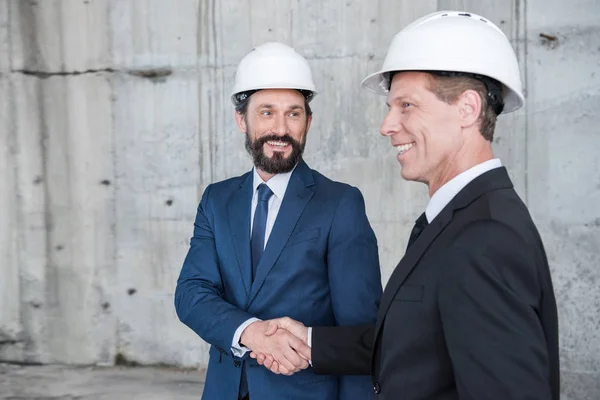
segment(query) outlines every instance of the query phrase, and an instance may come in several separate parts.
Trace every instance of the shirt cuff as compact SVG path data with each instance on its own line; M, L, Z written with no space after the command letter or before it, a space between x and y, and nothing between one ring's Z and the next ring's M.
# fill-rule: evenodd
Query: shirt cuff
M308 327L307 339L307 343L308 347L312 348L312 327ZM312 368L312 360L309 360L309 363Z
M234 356L239 357L243 357L250 349L244 346L239 343L241 336L244 330L251 324L257 321L261 320L257 318L250 318L240 325L236 330L233 337L232 343L231 350Z

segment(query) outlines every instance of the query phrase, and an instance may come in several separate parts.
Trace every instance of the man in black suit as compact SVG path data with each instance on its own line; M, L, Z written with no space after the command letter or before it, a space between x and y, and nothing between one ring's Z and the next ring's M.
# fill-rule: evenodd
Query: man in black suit
M411 235L406 253L391 275L382 297L376 325L349 327L306 327L288 318L270 321L269 332L286 328L311 346L311 362L315 371L324 374L371 374L376 399L559 399L558 321L552 282L543 244L526 207L515 191L506 170L493 154L491 147L497 115L519 109L523 103L518 63L509 41L499 28L483 17L466 12L439 12L420 18L398 33L391 44L382 70L366 78L362 86L386 94L389 111L381 126L381 132L397 150L404 179L427 183L431 198L425 212L419 217ZM280 368L268 354L253 354L260 362L276 373Z

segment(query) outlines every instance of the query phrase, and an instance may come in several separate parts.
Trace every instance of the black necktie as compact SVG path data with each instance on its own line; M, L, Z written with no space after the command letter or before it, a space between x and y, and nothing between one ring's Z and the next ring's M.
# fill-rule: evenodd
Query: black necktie
M407 247L407 251L410 246L411 246L421 233L423 230L428 224L427 218L425 213L422 213L416 221L410 235Z

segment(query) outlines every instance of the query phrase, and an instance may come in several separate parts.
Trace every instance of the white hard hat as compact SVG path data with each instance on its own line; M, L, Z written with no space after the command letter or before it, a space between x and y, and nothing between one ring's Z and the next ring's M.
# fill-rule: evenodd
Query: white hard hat
M524 100L517 57L506 35L495 25L487 19L473 13L457 11L439 11L425 16L413 22L395 35L389 48L381 70L365 78L362 83L362 87L379 94L387 95L390 85L390 72L415 70L420 71L441 71L470 73L492 78L503 84L504 113L515 111L523 105Z
M295 89L311 92L307 99L311 100L317 93L313 82L311 70L307 61L291 47L277 42L268 42L256 47L241 60L236 73L235 82L231 97L233 104L237 105L236 95L243 92L262 89Z

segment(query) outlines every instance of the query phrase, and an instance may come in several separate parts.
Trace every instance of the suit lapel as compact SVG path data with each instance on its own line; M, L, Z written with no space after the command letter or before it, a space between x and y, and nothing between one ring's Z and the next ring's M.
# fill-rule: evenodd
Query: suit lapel
M385 288L380 304L374 337L376 343L387 312L396 294L406 279L435 239L451 221L455 211L466 207L485 193L493 190L510 188L514 187L504 167L500 167L489 171L476 178L461 190L426 228L408 250L393 272Z
M425 227L421 234L409 248L407 252L396 267L389 279L381 299L376 325L375 338L376 338L381 328L385 316L397 292L407 277L414 268L423 255L436 238L448 224L452 217L453 210L445 208L432 222Z
M283 200L263 254L257 268L256 276L252 285L250 295L249 304L253 301L261 287L265 279L277 260L289 238L306 206L314 194L314 192L308 188L314 184L311 170L304 161L300 161L290 178Z
M242 280L246 293L249 294L251 286L251 275L252 271L250 249L250 222L253 180L253 174L248 172L236 192L232 196L228 206L228 213L230 229L232 234L232 240L235 250Z

